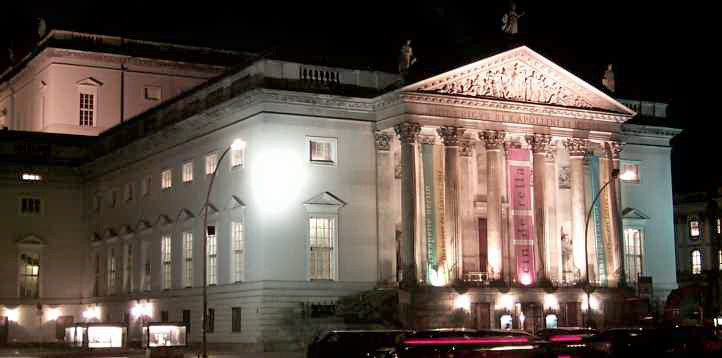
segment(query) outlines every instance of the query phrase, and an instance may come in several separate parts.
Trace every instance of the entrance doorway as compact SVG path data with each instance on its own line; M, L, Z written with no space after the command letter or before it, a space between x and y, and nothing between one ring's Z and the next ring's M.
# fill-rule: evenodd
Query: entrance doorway
M543 328L544 328L543 315L543 311L542 307L539 303L532 302L528 303L522 303L522 312L525 317L524 322L523 329L528 332L534 333Z
M490 311L490 304L488 303L478 302L480 303L472 303L472 312L474 319L474 327L477 329L490 329L490 319L491 318Z

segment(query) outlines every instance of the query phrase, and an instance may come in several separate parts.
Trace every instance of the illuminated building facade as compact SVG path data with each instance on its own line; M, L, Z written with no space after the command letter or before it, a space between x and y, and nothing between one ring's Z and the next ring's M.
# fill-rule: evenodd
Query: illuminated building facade
M3 146L5 193L17 206L4 208L6 217L18 217L2 245L7 264L0 275L18 278L3 283L0 304L6 312L23 311L10 326L9 341L38 340L28 333L37 323L37 302L75 320L129 321L129 339L140 338L142 321L187 321L190 341L199 341L203 271L207 268L209 287L209 341L265 350L287 349L294 341L294 325L307 307L318 313L342 296L380 286L401 288L400 303L419 308L409 324L424 327L450 324L430 318L435 313L463 307L469 326L536 329L553 325L579 325L587 305L595 311L591 318L601 326L614 323L622 304L636 292L618 287L623 280L634 287L641 277L653 277L653 298L662 299L674 288L672 206L669 141L677 130L627 123L640 109L632 102L615 100L524 46L389 92L401 79L393 74L260 59L91 137L12 132L0 133L11 145ZM597 290L588 297L581 288L588 275ZM207 266L203 268L201 237L208 234ZM208 206L205 202L212 171L218 170ZM67 255L56 255L57 237L64 237ZM52 321L40 340L53 340ZM611 180L594 207L595 192ZM50 289L54 284L67 289L62 297ZM48 154L33 160L32 153L40 150ZM614 168L623 172L617 180L611 178ZM242 143L220 158L233 142ZM586 220L590 207L592 216L585 236ZM88 118L79 107L79 119Z

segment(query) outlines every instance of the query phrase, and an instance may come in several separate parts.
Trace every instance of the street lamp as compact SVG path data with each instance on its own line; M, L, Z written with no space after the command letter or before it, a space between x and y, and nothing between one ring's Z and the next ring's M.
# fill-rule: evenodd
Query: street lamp
M591 213L600 195L608 185L619 177L619 169L612 169L611 178L598 190L587 213L585 225L584 237L585 259L585 283L584 290L586 294L587 312L585 319L585 326L588 325L589 319L591 315L591 292L594 290L590 283L589 278L588 241L588 229Z
M203 281L202 295L203 297L202 334L202 358L208 358L207 351L207 273L208 269L207 264L207 243L208 233L207 222L209 199L218 167L229 150L242 150L246 144L241 139L235 139L230 146L225 149L217 161L214 169L210 176L210 180L206 198L203 208L204 212L203 219Z

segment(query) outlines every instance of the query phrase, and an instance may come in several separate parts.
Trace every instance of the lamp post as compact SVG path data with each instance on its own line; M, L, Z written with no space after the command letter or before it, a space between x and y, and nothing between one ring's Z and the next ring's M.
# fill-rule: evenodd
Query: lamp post
M217 161L214 169L210 176L210 180L206 198L203 209L204 210L203 221L203 271L202 304L203 308L202 323L202 358L208 358L207 351L207 273L208 269L207 264L207 243L208 233L207 222L209 199L218 167L229 150L241 150L245 143L239 139L235 139L230 146L225 149Z
M588 241L588 229L591 213L595 205L601 194L607 186L619 176L619 169L612 169L611 178L598 190L586 215L584 237L585 259L585 283L584 290L586 295L587 311L584 324L586 326L588 325L591 314L591 293L593 292L593 288L590 283L589 278Z

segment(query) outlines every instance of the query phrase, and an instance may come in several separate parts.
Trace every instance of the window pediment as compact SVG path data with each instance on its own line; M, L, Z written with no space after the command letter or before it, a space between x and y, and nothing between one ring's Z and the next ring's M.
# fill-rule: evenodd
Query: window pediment
M216 206L211 203L208 203L202 207L199 213L200 216L204 216L206 211L208 211L208 216L212 216L218 213L219 211Z
M184 208L179 211L179 212L177 216L177 222L186 222L195 218L195 215L189 210Z
M323 192L304 202L307 212L318 213L337 213L339 209L346 205L346 202L345 202L333 194L329 192Z
M226 206L226 210L232 210L240 208L245 208L245 203L238 198L237 196L233 195L231 195L231 197L228 201Z
M171 225L172 221L167 215L162 214L161 216L160 214L156 220L156 225L165 226Z
M41 248L46 246L46 241L41 238L33 234L30 234L16 241L16 245L21 248Z
M79 86L98 87L102 86L104 84L103 83L91 77L87 77L87 78L81 80L75 83Z

